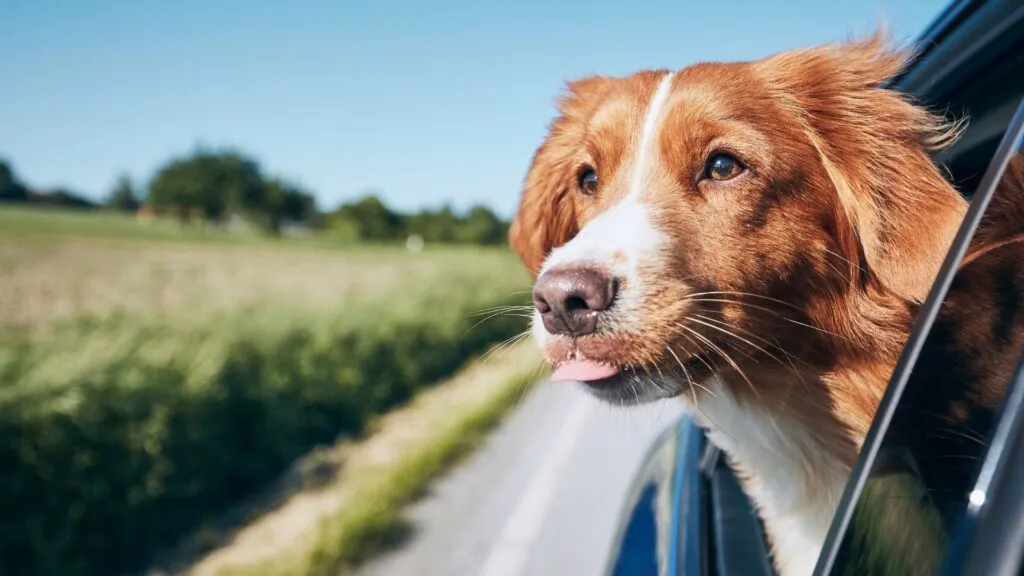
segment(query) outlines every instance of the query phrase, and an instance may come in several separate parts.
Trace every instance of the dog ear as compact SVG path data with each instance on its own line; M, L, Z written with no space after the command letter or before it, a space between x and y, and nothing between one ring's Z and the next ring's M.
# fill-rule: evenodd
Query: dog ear
M557 135L551 134L537 150L532 160L525 182L519 206L509 230L509 240L511 246L533 277L537 276L545 258L553 248L565 243L578 232L574 203L569 178L571 167L567 166L566 155L557 141Z
M519 206L509 230L509 243L520 259L534 277L538 274L545 258L552 249L569 241L578 231L573 178L574 171L573 158L585 135L586 123L611 80L605 77L592 76L566 84L567 92L558 101L559 116L551 123L545 140L535 153L526 176Z
M877 277L887 288L910 300L923 301L959 226L967 205L934 165L928 153L951 144L962 132L963 123L952 123L911 102L910 98L883 85L903 68L913 54L892 48L885 32L879 32L865 39L778 54L757 63L769 89L784 108L797 118L814 147L837 193L840 226L850 228L847 255L860 260L851 270L854 275L865 270Z

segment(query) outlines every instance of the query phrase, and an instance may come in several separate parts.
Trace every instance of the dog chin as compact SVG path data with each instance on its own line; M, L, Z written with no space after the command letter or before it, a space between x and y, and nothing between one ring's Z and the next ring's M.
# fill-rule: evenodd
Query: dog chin
M589 394L606 403L617 406L633 406L647 404L677 396L683 392L683 386L676 382L655 378L632 371L626 370L614 376L600 380L583 382L579 383Z

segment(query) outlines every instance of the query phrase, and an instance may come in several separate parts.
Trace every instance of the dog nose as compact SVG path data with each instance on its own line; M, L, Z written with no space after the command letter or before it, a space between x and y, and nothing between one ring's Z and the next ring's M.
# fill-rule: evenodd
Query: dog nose
M540 313L543 324L550 333L577 336L591 334L596 330L599 313L610 308L617 293L617 281L610 275L591 267L575 267L571 268L551 270L541 275L533 288L533 299L536 310Z

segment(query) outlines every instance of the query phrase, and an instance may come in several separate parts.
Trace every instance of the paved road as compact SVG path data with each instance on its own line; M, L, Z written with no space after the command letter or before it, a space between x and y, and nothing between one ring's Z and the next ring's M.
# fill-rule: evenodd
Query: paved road
M364 567L362 576L596 576L602 573L626 489L652 438L678 418L682 406L673 400L638 408L615 408L596 401L575 385L545 384L537 387L478 451L432 488L428 496L409 511L414 533L401 548Z

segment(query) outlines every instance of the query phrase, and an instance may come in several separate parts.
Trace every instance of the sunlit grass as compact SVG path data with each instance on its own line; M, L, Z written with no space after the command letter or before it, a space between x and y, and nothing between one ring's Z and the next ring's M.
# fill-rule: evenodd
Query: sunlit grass
M344 455L338 477L326 487L320 488L292 510L286 505L259 522L271 526L257 526L253 534L240 534L225 550L213 555L188 572L191 576L236 575L300 576L344 573L396 543L408 527L403 516L403 506L417 498L431 482L483 440L488 432L543 374L535 350L526 343L489 356L486 361L476 361L452 379L418 396L414 402L384 417L368 440L342 449ZM292 525L302 521L302 528L290 532L280 524ZM290 534L290 538L269 538L268 532Z
M526 328L522 318L504 315L481 323L480 310L525 300L526 274L508 250L446 247L414 255L395 247L333 250L254 240L249 244L169 240L140 243L110 234L14 233L0 219L0 403L0 459L9 464L0 480L0 498L7 513L0 523L0 564L18 574L114 574L141 567L153 550L171 544L186 531L267 482L312 446L362 432L368 420L412 397L419 389L452 373L472 357ZM72 224L52 222L48 225L66 232Z

